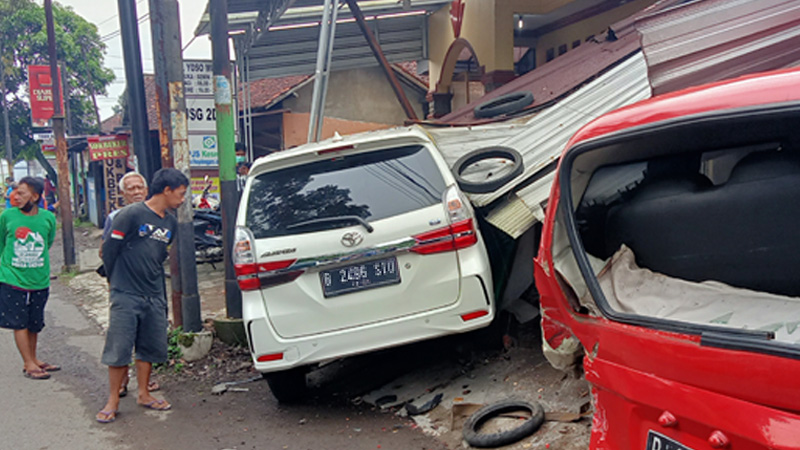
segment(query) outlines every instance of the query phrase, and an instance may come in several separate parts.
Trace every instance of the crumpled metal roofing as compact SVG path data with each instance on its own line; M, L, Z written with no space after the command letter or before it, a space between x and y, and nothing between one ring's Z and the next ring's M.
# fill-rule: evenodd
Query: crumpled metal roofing
M642 53L638 52L549 108L537 114L520 120L468 127L450 128L426 127L427 131L437 145L451 168L458 158L471 151L488 146L503 146L513 148L521 153L525 166L524 173L497 190L487 194L469 194L470 201L480 208L506 197L490 211L489 220L515 239L536 222L542 220L554 174L555 164L571 136L592 120L608 112L650 97L651 92L647 76L647 67ZM498 164L486 164L482 169L477 162L473 167L473 176L489 178L489 172L498 173ZM511 193L524 180L528 180L528 185ZM530 210L530 215L520 209L520 201Z
M655 95L752 73L800 65L800 3L796 0L706 0L686 3L640 18L635 22L635 26L642 36L642 46L649 68L649 76Z

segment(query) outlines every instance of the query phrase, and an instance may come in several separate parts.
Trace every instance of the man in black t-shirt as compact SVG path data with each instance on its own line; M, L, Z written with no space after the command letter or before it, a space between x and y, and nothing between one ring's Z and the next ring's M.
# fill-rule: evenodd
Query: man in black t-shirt
M152 197L144 202L125 207L114 218L110 235L102 245L103 263L109 278L110 288L110 304L109 325L101 362L109 366L109 396L107 404L95 417L98 422L105 423L114 422L118 410L120 389L131 358L131 352L135 347L138 390L137 403L144 407L161 411L170 409L171 405L164 400L155 399L147 388L153 364L167 360L167 304L164 279L163 264L177 228L177 219L166 210L176 208L183 203L189 180L178 170L169 168L159 170L154 174L151 185Z

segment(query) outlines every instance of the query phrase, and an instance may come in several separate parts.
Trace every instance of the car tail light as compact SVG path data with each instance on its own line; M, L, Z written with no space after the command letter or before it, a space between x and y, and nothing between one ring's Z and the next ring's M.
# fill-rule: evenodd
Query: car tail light
M267 262L258 264L255 258L253 240L249 231L243 227L237 227L235 237L233 256L233 262L238 284L243 292L290 282L294 280L302 274L304 270L285 271L295 263L296 259Z
M451 186L445 193L443 201L448 215L449 226L412 236L416 240L416 244L410 251L421 254L430 254L456 250L469 247L477 243L477 233L471 211L466 201L460 194L455 186Z
M283 353L276 353L274 354L267 354L261 355L256 358L258 362L264 362L277 361L283 359Z
M465 322L476 319L482 317L486 316L490 313L486 310L479 310L477 311L476 311L464 314L461 315L461 319Z

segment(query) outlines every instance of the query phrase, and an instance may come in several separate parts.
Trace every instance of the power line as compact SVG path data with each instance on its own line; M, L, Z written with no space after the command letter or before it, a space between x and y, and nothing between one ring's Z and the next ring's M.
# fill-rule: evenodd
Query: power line
M99 29L99 26L104 24L118 17L118 14L116 14L94 25L96 25ZM137 5L142 3L145 0L139 0L137 3Z
M99 38L101 42L106 42L111 40L121 35L121 30L119 29ZM149 19L150 13L148 12L139 17L137 21L138 25L142 24Z

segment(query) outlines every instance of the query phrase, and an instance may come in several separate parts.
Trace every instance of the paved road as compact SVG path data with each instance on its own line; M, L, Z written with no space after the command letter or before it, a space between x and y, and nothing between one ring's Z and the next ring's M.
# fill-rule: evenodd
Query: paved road
M248 384L249 392L213 396L207 383L188 381L180 385L169 379L159 394L173 403L173 410L166 412L149 411L136 406L134 394L122 399L119 417L115 423L104 425L94 422L94 414L104 405L107 382L105 368L98 363L104 340L99 328L87 319L71 301L72 291L55 281L46 310L46 327L40 336L40 358L62 366L63 370L54 374L50 380L37 381L24 378L11 331L0 329L0 448L27 450L50 449L224 449L441 449L443 445L411 428L409 422L364 406L354 406L345 398L328 397L305 405L290 407L279 406L269 392L264 381Z

